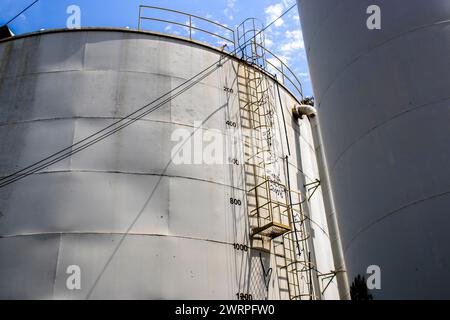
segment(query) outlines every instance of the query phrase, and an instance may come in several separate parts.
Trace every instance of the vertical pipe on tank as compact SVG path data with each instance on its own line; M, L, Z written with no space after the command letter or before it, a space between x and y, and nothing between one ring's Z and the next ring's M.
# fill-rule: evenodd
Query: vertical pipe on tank
M319 119L316 117L310 119L314 143L316 147L316 153L319 173L321 178L321 185L324 204L327 216L327 223L330 240L334 263L336 270L336 277L339 294L341 300L350 300L350 291L347 274L345 262L337 219L332 190L330 185L327 165L325 159L325 152L323 148L322 139L319 128Z

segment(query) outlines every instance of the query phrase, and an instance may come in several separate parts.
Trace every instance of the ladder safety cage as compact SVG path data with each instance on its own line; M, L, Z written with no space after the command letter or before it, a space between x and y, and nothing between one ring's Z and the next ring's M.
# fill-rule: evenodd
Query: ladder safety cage
M316 270L315 266L312 262L310 257L311 253L308 246L308 242L310 235L307 231L305 222L307 218L303 211L301 206L305 201L301 193L297 191L290 190L289 193L290 206L292 215L292 231L288 232L283 235L283 243L285 254L285 266L289 284L289 291L290 299L294 300L315 299L320 299L315 293L313 285L313 277L312 272Z
M277 182L267 179L248 191L250 193L255 195L256 202L256 206L249 211L249 217L256 220L255 226L252 231L252 235L258 234L266 237L273 238L277 237L291 230L290 210L287 198L287 191L284 186ZM283 198L286 200L284 201L272 198L274 193L277 195L283 194L285 196L277 198Z
M266 47L265 43L266 43L265 33L259 31L264 30L264 24L256 18L248 18L238 25L236 32L236 38L238 50L238 56L247 62L264 70L281 78L281 83L289 88L300 101L304 98L301 82L292 70L288 67L286 63Z
M265 47L265 33L260 31L264 30L264 24L259 20L255 18L247 18L240 24L238 26L236 31L237 35L237 40L238 50L240 54L240 58L246 61L251 64L256 65L266 70L266 65L265 50L262 49Z

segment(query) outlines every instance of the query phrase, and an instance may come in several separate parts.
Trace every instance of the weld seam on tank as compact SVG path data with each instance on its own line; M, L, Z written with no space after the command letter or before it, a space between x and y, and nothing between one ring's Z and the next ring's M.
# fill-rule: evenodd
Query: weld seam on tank
M84 116L76 116L72 117L48 118L35 119L25 120L12 122L8 122L0 123L0 127L13 126L19 126L25 124L30 124L40 122L62 121L81 120L120 120L123 118L117 117L108 117L88 116L90 117ZM188 128L193 129L199 129L196 126L189 124L170 121L159 120L155 119L147 119L144 118L135 120L135 122L148 122L164 124L170 124ZM202 131L212 131L216 132L218 128L210 127L202 127ZM220 132L221 136L226 136L229 134L225 132Z
M97 72L106 73L116 73L114 74L126 73L150 75L155 75L167 78L175 79L180 80L186 80L190 79L185 77L174 75L161 73L159 72L151 72L139 70L128 70L120 69L116 70L112 69L102 69L98 68L96 69L76 69L58 70L46 71L30 72L25 75L8 75L0 77L0 79L6 79L20 77L26 77L38 75L54 74L79 72L82 73L93 73ZM202 79L199 84L213 88L221 88L217 86L210 83L204 83Z
M222 183L215 181L192 177L187 176L171 175L156 173L147 173L131 172L115 171L111 171L103 170L105 171L95 170L56 170L52 171L43 171L34 173L34 175L59 174L57 173L87 173L110 174L120 174L127 175L148 176L159 177L184 179L213 184L226 187L231 187L237 190L241 191L245 191L245 189L240 187ZM302 172L296 168L298 171L306 177L306 175ZM5 176L0 176L1 179Z
M112 117L90 116L74 116L72 117L67 117L45 118L40 118L10 122L6 122L0 123L0 126L14 125L18 125L37 122L54 121L58 121L81 120L119 120L124 118L118 117ZM172 124L186 127L191 128L197 128L193 125L170 121L159 120L155 119L141 118L143 119L137 119L136 122L140 121L145 122L150 122L166 124ZM208 127L202 128L203 131L210 130Z
M51 74L72 73L78 73L82 74L93 73L105 73L124 74L122 73L128 74L149 75L153 75L162 77L172 79L183 81L189 80L189 78L166 74L154 72L150 72L135 70L115 70L93 69L74 69L72 70L63 70L45 71L33 72L27 73L25 77L43 75ZM216 89L222 89L218 86L216 86L202 80L196 84ZM8 79L14 79L18 77L24 77L21 75L12 75L8 76L0 77L1 80Z
M400 118L406 114L414 112L419 110L425 107L433 108L435 107L439 107L438 103L439 104L446 101L450 101L450 97L445 98L441 99L435 101L415 106L413 108L399 112L390 118L384 121L377 124L368 130L348 145L343 151L336 159L331 168L330 172L334 172L336 167L338 163L345 154L356 144L381 127L396 119Z
M226 187L230 187L242 191L246 189L235 186L215 181L198 178L188 176L172 175L157 173L133 172L128 172L112 170L79 170L73 169L75 170L52 170L42 171L34 173L34 175L56 174L61 173L82 173L117 174L129 175L146 176L152 176L161 177L186 179L191 180L208 183L214 184ZM305 174L294 165L292 166L300 173L312 181L314 181ZM4 178L1 175L0 178Z
M188 236L177 235L169 234L159 234L151 233L147 234L143 233L109 232L43 232L39 233L16 234L10 235L1 235L0 239L8 239L24 237L54 236L58 235L62 238L64 236L74 236L78 235L82 236L87 235L96 236L113 235L122 236L149 237L174 238L187 240L191 240L203 242L209 242L222 245L231 246L235 245L235 242L228 242L219 240L211 239L199 238ZM261 251L260 249L250 247L248 250ZM275 256L275 252L265 252L271 256Z
M42 171L33 174L36 175L57 174L60 173L87 173L110 174L121 174L126 175L149 176L158 177L173 178L177 178L191 180L208 183L214 184L226 187L231 187L239 190L244 192L244 189L239 187L218 182L194 177L174 175L170 175L158 173L147 173L131 172L115 171L101 170L103 171L97 170L57 170L53 171Z
M214 242L216 243L228 245L233 245L234 243L218 240L211 239L199 238L188 236L176 235L170 234L148 233L149 234L144 233L110 232L79 232L73 231L75 232L50 232L28 233L21 234L1 235L0 239L23 237L44 236L57 235L97 235L101 236L102 235L135 236L156 237L170 237L184 239L200 241Z
M374 226L386 219L399 213L405 209L418 205L420 203L426 202L437 198L445 196L450 194L450 190L449 190L438 194L436 194L411 202L396 209L391 211L383 216L374 220L374 221L370 223L366 226L362 228L350 239L348 243L345 247L344 252L348 250L353 241L360 235Z
M334 86L334 85L338 80L345 72L345 71L363 57L391 42L397 39L419 30L433 27L441 24L450 23L450 20L443 20L441 21L422 26L414 28L410 30L394 36L372 47L361 53L357 56L349 63L342 68L333 79L320 96L320 100L317 107L318 109L321 105L321 101L323 101L327 94L330 88Z
M285 91L288 95L298 102L300 102L298 98L291 91L286 85L282 83L266 70L258 68L244 60L241 59L227 52L222 51L213 46L204 43L175 36L168 34L159 33L155 32L138 30L115 28L87 27L83 27L79 29L54 29L20 35L8 39L0 40L0 44L11 42L27 38L40 37L57 33L72 32L81 32L92 31L105 32L103 31L112 32L123 32L136 33L142 35L152 36L170 40L182 41L199 46L202 49L206 49L207 51L211 51L215 54L225 55L229 58L231 63L240 63L257 69L262 72L272 80L277 82ZM80 70L72 70L69 72L105 72L107 71L116 73L151 74L182 80L189 80L185 78L170 74L152 73L136 70L120 70L82 69ZM67 72L67 70L60 71L54 71L31 73L35 75L48 73L61 72ZM221 88L199 81L200 84L214 88L222 89ZM83 52L83 60L85 56Z

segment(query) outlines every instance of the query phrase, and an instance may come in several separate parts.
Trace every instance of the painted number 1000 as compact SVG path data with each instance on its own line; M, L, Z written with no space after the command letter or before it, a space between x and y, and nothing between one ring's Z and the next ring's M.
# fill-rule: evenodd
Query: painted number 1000
M247 252L249 248L247 245L235 243L234 242L233 246L235 250L241 250Z

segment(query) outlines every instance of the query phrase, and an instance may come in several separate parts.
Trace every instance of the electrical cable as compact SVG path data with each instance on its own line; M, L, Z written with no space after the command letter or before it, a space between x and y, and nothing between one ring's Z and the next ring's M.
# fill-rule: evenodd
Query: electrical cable
M278 82L275 83L277 89L278 97L283 120L285 134L287 146L288 151L288 155L291 156L289 140L286 123L284 112L284 108L281 97L279 86Z
M22 14L30 8L40 0L36 0L24 9L21 11L7 22L3 25L6 26L13 21Z

